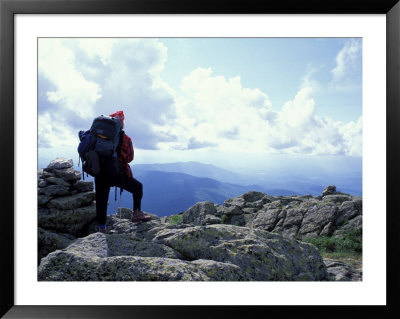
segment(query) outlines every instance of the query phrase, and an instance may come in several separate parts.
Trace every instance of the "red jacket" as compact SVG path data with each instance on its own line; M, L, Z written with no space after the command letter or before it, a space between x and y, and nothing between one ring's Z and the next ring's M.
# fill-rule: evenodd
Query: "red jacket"
M130 167L128 163L130 163L134 158L134 151L132 141L130 137L123 132L122 133L120 145L120 150L119 159L125 169L126 173L128 177L132 177L132 172Z

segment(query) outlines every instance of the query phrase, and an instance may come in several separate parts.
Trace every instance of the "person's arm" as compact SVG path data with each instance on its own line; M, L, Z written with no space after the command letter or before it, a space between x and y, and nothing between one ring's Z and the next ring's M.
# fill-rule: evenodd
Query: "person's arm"
M122 135L122 139L120 155L121 155L120 158L121 162L126 163L127 163L131 162L134 158L134 151L132 142L131 138L124 133Z

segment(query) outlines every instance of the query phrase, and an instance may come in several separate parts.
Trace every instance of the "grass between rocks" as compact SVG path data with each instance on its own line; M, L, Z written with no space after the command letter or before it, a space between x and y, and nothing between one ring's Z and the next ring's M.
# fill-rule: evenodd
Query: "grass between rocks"
M183 215L179 214L177 215L173 215L168 218L168 223L173 224L177 224L182 223L183 219Z
M362 256L362 230L356 230L352 231L343 232L340 236L335 236L329 237L325 236L317 237L311 237L302 240L305 242L311 243L317 247L324 258L328 258L341 260L347 262L358 264L361 262Z

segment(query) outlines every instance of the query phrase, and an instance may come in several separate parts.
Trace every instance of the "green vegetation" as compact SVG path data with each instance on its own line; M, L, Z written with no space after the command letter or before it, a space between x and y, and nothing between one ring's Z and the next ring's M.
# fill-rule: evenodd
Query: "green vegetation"
M228 216L225 214L224 213L221 217L221 222L224 224L228 223Z
M340 236L334 237L328 237L324 236L318 237L311 237L302 240L315 245L323 256L334 258L347 257L352 257L357 258L361 256L362 252L362 230L356 230L352 231L343 232Z
M169 222L167 223L173 224L177 224L182 223L183 219L183 215L179 214L177 215L173 215L169 217L167 221Z

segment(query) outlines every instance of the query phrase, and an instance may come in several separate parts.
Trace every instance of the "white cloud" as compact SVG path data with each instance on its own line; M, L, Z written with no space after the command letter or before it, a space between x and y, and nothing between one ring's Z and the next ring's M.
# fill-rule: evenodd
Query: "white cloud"
M62 43L68 40L58 39L39 39L39 74L49 80L54 86L56 90L47 92L48 100L54 104L55 112L60 111L67 110L83 118L91 118L94 114L94 106L96 102L101 96L101 90L98 84L86 79L76 67L74 52Z
M47 112L52 119L49 123L72 130L76 132L80 129L87 129L94 117L102 114L107 115L119 109L124 109L126 121L126 131L135 138L137 147L152 149L156 148L159 141L172 140L176 138L161 128L175 116L174 102L175 98L172 91L159 75L164 66L167 56L167 48L156 39L41 39L39 43L39 116ZM42 135L43 145L51 145L46 140Z
M50 113L46 112L38 115L38 127L39 147L43 148L56 146L59 147L77 147L78 139L78 135L74 133L71 129L66 126L55 123L53 118Z
M163 149L187 149L201 147L227 152L233 151L255 153L285 153L314 155L319 154L336 154L361 155L361 146L359 142L361 138L360 125L337 123L317 115L312 87L302 87L292 101L286 102L280 111L271 110L271 103L267 95L258 89L250 89L242 87L239 76L228 79L222 76L214 76L211 69L198 68L183 80L181 89L184 95L177 100L177 118L171 125L169 129L174 135L179 136L179 140L174 143L167 143L161 144Z
M126 118L126 132L132 137L135 148L170 150L204 149L228 152L252 153L333 154L361 155L362 121L346 123L335 122L317 115L317 103L314 99L309 77L303 81L303 85L291 101L286 102L280 110L273 109L268 95L261 90L243 87L240 76L229 78L213 74L212 68L197 68L184 78L181 86L182 96L178 96L163 80L160 74L167 59L167 48L156 39L108 39L104 42L99 39L43 39L39 44L39 147L77 147L77 130L88 128L94 116L102 114L106 115L123 108ZM345 74L355 49L349 45L338 60L337 76Z
M333 82L342 81L345 77L349 75L349 72L355 69L360 60L361 48L361 42L358 40L352 39L347 41L344 46L342 50L337 54L336 59L336 65L334 69L332 69Z

